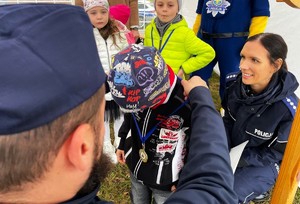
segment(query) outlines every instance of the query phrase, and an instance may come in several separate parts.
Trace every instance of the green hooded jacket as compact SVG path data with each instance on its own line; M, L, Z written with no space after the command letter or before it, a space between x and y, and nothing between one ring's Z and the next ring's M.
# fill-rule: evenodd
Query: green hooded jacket
M156 27L155 21L153 18L150 24L146 28L145 33L144 46L153 46L160 50L162 56L166 62L173 70L177 74L181 66L186 74L189 74L197 70L202 68L208 64L214 59L215 55L215 51L211 46L200 39L195 35L192 29L188 28L188 25L185 19L182 16L182 20L176 23L170 25L161 38L158 31Z

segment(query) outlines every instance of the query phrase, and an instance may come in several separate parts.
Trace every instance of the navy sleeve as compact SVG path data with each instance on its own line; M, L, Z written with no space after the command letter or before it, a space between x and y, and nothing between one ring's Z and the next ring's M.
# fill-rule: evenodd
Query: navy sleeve
M216 203L238 203L237 197L233 189L233 173L230 165L230 161L225 130L220 114L215 109L209 90L203 87L195 87L190 93L190 99L192 107L192 118L189 155L188 153L187 161L180 176L178 185L176 190L165 203L186 203L184 204L193 203L211 204Z
M125 113L124 116L124 120L118 132L118 136L121 138L126 138L129 131L130 131L131 125L130 126L131 122L130 123L131 119L131 114L127 113Z
M223 117L223 122L225 127L227 139L228 141L228 146L230 150L233 146L232 145L231 137L230 137L232 133L231 132L234 122L228 113L228 112L224 107L225 113L225 115Z
M222 100L222 108L223 108L225 113L222 119L223 119L223 121L225 128L228 141L228 145L229 149L233 147L232 146L231 143L232 145L230 134L231 136L231 132L234 122L230 115L229 114L227 108L227 96L228 96L226 92L228 91L226 89Z
M125 113L124 116L124 120L118 132L118 137L122 138L120 140L120 142L118 148L118 149L123 150L124 150L125 142L127 135L130 130L131 126L131 114L127 113Z
M196 12L198 14L202 14L202 10L204 2L203 1L205 0L198 0L198 2Z
M269 0L252 0L252 17L259 16L268 16L269 18L270 14L270 11Z

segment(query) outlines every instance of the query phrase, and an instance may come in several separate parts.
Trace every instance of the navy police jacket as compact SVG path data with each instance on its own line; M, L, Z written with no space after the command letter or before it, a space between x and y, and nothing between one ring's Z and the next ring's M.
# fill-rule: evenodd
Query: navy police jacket
M229 146L231 148L249 139L249 141L242 155L241 160L246 166L250 165L257 166L264 166L276 163L280 165L288 139L289 134L298 102L298 98L294 93L298 86L298 82L293 74L283 69L274 76L266 89L261 93L257 95L252 95L249 87L243 84L240 72L227 75L227 83L224 97L222 101L222 106L225 111L225 115L223 119L227 134Z
M238 204L237 196L233 190L233 173L231 168L225 130L222 119L216 109L211 97L209 89L202 87L196 87L190 91L189 95L190 103L192 107L190 143L189 148L189 152L187 156L187 160L182 170L176 190L167 200L164 204L183 204L187 203L194 204Z
M84 196L80 197L77 196L70 200L62 203L63 204L113 204L113 202L110 202L102 200L97 196L97 194L99 190L99 185L97 188L90 193Z

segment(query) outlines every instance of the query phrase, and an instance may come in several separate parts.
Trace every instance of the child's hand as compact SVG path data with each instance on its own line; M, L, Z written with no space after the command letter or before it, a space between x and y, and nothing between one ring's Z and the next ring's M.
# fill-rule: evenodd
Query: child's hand
M184 79L184 75L185 75L183 70L184 69L180 68L177 74L177 76L181 78L182 79Z
M174 184L171 188L171 191L174 192L176 191L176 186Z
M131 30L131 32L136 40L140 37L139 31L137 30Z
M117 149L116 153L118 162L121 164L125 164L125 159L124 150Z

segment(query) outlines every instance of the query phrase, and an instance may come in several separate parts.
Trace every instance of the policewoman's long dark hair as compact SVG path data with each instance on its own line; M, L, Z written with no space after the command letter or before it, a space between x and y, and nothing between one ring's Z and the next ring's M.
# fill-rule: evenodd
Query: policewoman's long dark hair
M287 63L286 65L286 60L288 49L287 45L284 40L280 35L272 33L259 33L261 34L257 34L248 38L246 42L254 41L258 40L262 45L268 52L269 54L269 58L271 63L274 64L277 59L281 58L283 62L281 67L278 72L282 72L282 69L288 70Z

